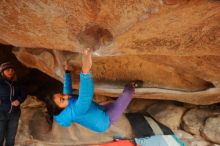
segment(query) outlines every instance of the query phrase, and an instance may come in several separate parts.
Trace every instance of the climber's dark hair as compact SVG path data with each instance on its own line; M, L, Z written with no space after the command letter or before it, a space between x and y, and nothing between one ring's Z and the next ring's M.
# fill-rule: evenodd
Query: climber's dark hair
M54 93L50 93L45 97L44 101L45 100L47 111L48 115L47 120L51 127L52 129L53 120L53 116L55 116L59 114L60 114L60 112L65 108L61 108L54 102L53 98L54 100L54 95L55 95Z

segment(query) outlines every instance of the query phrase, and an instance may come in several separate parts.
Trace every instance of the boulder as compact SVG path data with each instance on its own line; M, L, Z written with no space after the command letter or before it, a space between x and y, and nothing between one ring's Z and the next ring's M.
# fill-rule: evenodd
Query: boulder
M220 112L218 115L214 116L212 116L206 119L204 126L202 130L202 135L208 140L214 143L219 144L220 144L220 126L216 126L219 125L220 121Z
M158 121L170 128L170 129L175 130L179 129L181 123L181 119L186 109L184 107L175 105L171 103L165 102L160 102L162 103L157 103L151 106L147 109L147 112Z
M197 108L191 109L185 113L185 115L183 117L182 126L184 130L188 132L196 135L200 135L200 133L204 126L204 124L207 118L209 118L209 117L214 115L219 114L220 111L219 110L211 109L210 107L208 108Z
M14 53L21 62L29 67L38 69L50 76L62 82L63 78L63 66L65 61L69 61L74 67L73 77L74 75L73 88L78 88L80 67L80 52L87 47L91 47L94 49L93 60L93 75L96 87L95 93L100 95L117 97L122 91L124 83L134 80L140 80L144 81L144 88L137 90L136 98L155 99L174 100L189 103L207 105L220 102L220 77L219 73L220 69L219 64L220 60L219 41L219 27L220 7L218 1L203 0L199 1L195 0L155 0L123 1L125 0L109 1L80 1L82 0L68 1L36 0L19 2L10 0L11 1L0 1L0 16L1 20L0 29L0 43L16 46Z

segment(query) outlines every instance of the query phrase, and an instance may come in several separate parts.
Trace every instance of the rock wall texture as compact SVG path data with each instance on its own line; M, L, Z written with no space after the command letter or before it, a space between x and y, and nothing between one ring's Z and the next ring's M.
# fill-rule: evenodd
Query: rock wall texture
M74 77L73 88L78 88L78 77L80 70L80 54L81 50L87 47L95 48L94 55L93 73L96 87L96 94L112 96L117 96L122 90L123 84L129 81L138 79L144 81L144 87L137 90L136 98L161 99L174 100L196 104L210 104L220 102L220 30L220 5L219 1L211 0L163 0L131 0L127 1L121 0L77 0L73 1L51 0L24 0L20 1L8 0L2 0L0 3L0 43L15 45L14 52L18 59L24 64L29 67L37 68L56 79L62 81L63 71L63 65L65 61L69 61L75 68L73 75Z

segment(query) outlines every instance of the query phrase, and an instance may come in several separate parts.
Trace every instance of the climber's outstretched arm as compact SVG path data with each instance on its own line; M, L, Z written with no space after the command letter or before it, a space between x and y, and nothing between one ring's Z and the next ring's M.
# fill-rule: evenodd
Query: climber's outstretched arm
M89 108L92 102L93 97L94 93L94 88L92 76L91 71L90 72L92 65L92 49L88 48L82 52L82 72L80 74L80 82L79 93L79 97L76 103L76 109L75 107L76 113L81 114L86 112Z

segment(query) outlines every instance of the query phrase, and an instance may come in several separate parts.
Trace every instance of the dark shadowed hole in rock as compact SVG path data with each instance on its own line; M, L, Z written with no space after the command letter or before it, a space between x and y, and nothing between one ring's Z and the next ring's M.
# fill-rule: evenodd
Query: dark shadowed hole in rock
M38 97L38 99L43 100L45 96L52 92L58 92L62 91L62 83L51 77L36 69L28 68L19 62L15 56L12 52L12 50L13 46L0 45L0 64L4 62L9 61L13 63L16 67L16 71L18 78L18 82L22 84L25 88L28 95L30 95Z
M111 33L108 29L103 28L97 25L92 25L94 26L89 26L85 27L85 29L80 32L77 36L79 43L85 48L92 48L96 50L100 48L100 47L104 47L110 45L112 43L113 39L113 37Z

